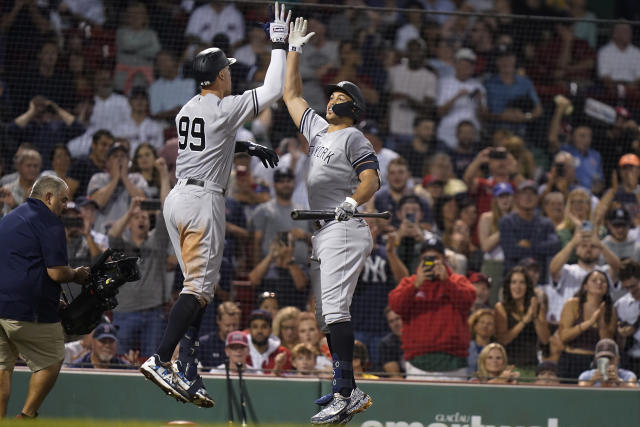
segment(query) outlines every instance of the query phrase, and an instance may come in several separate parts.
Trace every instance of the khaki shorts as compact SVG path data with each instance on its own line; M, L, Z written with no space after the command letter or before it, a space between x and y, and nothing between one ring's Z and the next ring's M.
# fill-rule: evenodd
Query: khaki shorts
M0 319L0 369L7 370L12 370L18 357L22 358L33 373L62 362L65 355L63 329L60 322L54 323L37 323L7 319Z

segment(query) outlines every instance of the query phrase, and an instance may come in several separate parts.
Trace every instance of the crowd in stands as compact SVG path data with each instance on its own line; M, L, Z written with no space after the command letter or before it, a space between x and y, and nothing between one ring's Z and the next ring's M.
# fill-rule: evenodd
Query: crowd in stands
M299 62L304 96L317 111L326 105L323 85L347 79L359 85L367 101L366 117L359 125L377 153L383 186L361 211L391 211L392 220L367 219L375 244L360 277L351 308L356 341L353 367L358 376L499 383L535 382L548 385L566 381L587 385L634 385L640 370L640 106L640 32L625 20L606 25L592 20L599 17L640 19L640 5L616 0L592 13L584 0L348 0L323 7L301 0L292 9L309 17L309 31L315 32ZM269 20L267 4L213 1L16 1L4 3L0 23L0 216L22 203L40 174L56 175L67 182L74 198L63 214L71 267L90 264L108 246L140 257L141 280L121 287L118 306L92 334L67 343L68 367L128 368L149 356L160 340L167 314L181 287L182 274L169 244L161 206L174 183L179 133L174 116L197 91L189 61L202 49L215 45L239 61L231 67L234 94L262 84L271 46L261 24ZM225 250L215 300L206 310L200 340L202 371L224 372L226 360L231 370L282 376L319 375L331 369L331 356L313 315L308 260L314 223L290 219L290 210L308 207L305 180L309 165L300 136L281 101L241 127L236 138L273 146L281 156L278 169L268 170L247 155L236 155L227 193ZM351 9L344 6L389 7L393 10ZM80 289L64 285L65 294L72 299Z

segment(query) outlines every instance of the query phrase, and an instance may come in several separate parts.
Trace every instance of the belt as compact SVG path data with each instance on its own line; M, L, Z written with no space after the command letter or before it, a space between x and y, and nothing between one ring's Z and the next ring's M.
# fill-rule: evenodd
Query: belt
M198 187L206 188L206 182L203 180L195 178L187 178L185 184L186 185L191 185L200 186ZM220 191L221 192L223 196L227 193L225 189L216 189L216 191Z
M316 231L322 228L335 220L331 219L332 220L315 220L313 223L314 228Z

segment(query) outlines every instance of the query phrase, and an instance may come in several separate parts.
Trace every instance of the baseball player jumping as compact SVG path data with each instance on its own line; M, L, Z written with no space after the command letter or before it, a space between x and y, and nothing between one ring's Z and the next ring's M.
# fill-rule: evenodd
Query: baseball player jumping
M282 96L286 57L286 41L290 16L275 2L275 17L269 28L272 45L271 61L265 76L264 85L237 96L231 96L231 76L229 68L236 60L228 57L219 48L209 48L198 54L193 61L193 72L201 87L201 93L195 96L181 109L176 118L179 146L176 169L177 183L166 199L163 212L171 240L185 278L184 287L170 313L166 330L156 353L141 366L140 371L164 391L179 400L203 407L212 407L214 402L208 394L197 371L197 337L204 308L212 299L215 285L218 281L225 233L225 194L232 166L234 152L243 151L260 158L265 166L276 167L279 158L273 150L253 143L235 140L237 130L247 119L252 119ZM169 363L179 341L181 354L175 363Z
M316 316L322 329L326 333L333 360L333 392L315 402L326 407L310 419L312 424L347 423L354 414L366 410L372 403L371 398L356 386L352 366L354 334L349 310L358 277L373 246L372 238L367 224L361 219L353 217L357 207L370 199L379 188L378 161L371 144L357 128L353 127L365 109L364 96L356 85L347 81L327 86L326 91L329 100L326 110L326 120L314 112L302 97L302 84L299 72L299 59L302 47L315 33L307 33L307 21L299 17L290 26L284 99L291 117L309 143L310 168L306 181L310 208L314 210L335 209L335 220L317 222L317 231L313 234L310 274L316 306Z

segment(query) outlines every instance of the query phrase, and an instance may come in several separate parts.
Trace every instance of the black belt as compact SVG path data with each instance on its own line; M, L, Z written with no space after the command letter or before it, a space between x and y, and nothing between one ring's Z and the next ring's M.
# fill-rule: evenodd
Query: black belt
M185 185L194 185L199 186L203 188L205 187L205 181L203 180L198 179L194 178L188 178ZM226 193L226 191L225 190L221 190L222 195L224 196Z
M315 230L318 230L336 220L330 219L332 220L315 220L313 223Z

